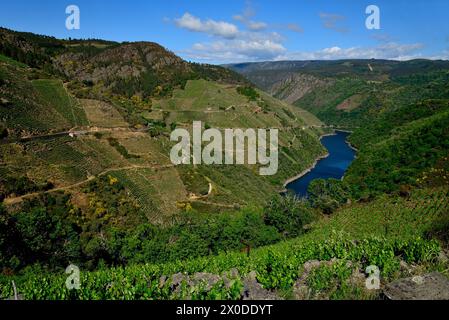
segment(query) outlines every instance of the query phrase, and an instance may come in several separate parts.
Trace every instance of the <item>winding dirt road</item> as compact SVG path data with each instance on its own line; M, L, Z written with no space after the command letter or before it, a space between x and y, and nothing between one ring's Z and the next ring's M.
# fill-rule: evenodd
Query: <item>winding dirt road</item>
M69 190L83 185L93 180L98 177L103 176L109 173L116 171L130 170L137 169L158 169L156 170L166 169L174 167L173 163L166 165L154 166L147 165L149 166L143 166L135 165L115 168L111 168L107 169L100 173L95 176L91 176L84 180L67 186L59 187L55 188L42 192L37 192L31 193L16 197L10 198L4 198L4 204L9 205L13 205L22 202L23 200L32 198L40 195L41 194L47 194L56 192Z

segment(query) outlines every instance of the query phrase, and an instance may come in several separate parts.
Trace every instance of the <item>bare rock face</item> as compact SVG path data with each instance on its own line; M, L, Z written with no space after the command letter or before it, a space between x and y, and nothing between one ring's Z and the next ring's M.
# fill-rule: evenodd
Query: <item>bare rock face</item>
M384 294L391 300L449 300L449 279L440 273L434 272L429 274L407 278L397 280L387 285L384 290Z
M256 277L256 272L253 271L248 274L243 281L244 285L243 300L281 300L281 298L274 292L264 289L261 284L258 283Z
M213 289L214 286L220 282L223 281L225 287L229 289L232 285L234 280L241 278L237 269L231 269L231 270L220 275L209 273L201 272L190 275L183 273L178 273L171 276L172 277L164 276L160 277L159 282L159 288L162 288L167 285L174 294L179 295L182 293L182 287L184 286L191 289L196 287L200 287L207 292ZM243 280L244 287L241 292L241 298L244 300L281 300L282 298L275 292L265 289L257 280L257 275L255 271L251 271ZM187 296L183 299L191 299L191 296Z
M218 275L213 274L209 273L199 272L201 273L195 273L193 277L190 281L191 281L191 286L193 286L204 285L204 289L209 292L218 282L222 280L222 278Z
M274 95L280 99L292 104L299 100L309 92L317 88L327 85L327 82L311 75L304 74L298 73L294 73L274 84L272 86L270 89L270 93Z
M239 272L235 269L233 269L228 272L223 273L221 276L216 274L209 273L203 272L199 272L191 275L184 273L177 273L169 277L164 275L160 277L159 282L159 288L163 288L164 286L169 285L171 291L176 294L181 294L182 287L184 284L187 288L202 287L202 290L207 291L212 290L215 285L220 282L223 281L226 288L230 288L234 280L239 277ZM191 297L185 297L189 299Z

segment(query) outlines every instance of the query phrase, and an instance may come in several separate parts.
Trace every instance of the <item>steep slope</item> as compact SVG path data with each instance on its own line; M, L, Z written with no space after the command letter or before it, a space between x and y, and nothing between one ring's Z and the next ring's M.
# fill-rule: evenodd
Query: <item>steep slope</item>
M330 218L319 221L308 234L289 241L252 250L249 254L238 252L224 252L219 255L157 264L137 264L83 273L83 290L69 292L63 284L67 277L62 273L30 272L23 276L0 276L0 298L6 299L15 293L10 280L14 280L20 294L26 299L78 299L82 300L93 299L190 299L194 300L213 299L227 299L231 300L271 298L284 299L382 299L382 290L366 290L366 267L374 265L378 266L381 273L381 289L396 279L438 270L447 276L448 263L438 242L424 238L438 219L447 215L448 203L447 189L431 188L417 191L408 198L384 197L372 203L343 208ZM116 283L121 286L111 286L111 278ZM46 279L46 285L42 287L42 278ZM211 238L204 234L204 242Z
M401 62L384 60L343 60L339 61L299 61L271 62L250 64L230 65L229 68L243 74L256 84L274 96L290 102L313 113L325 123L347 127L356 127L368 124L379 115L386 111L393 110L399 104L411 104L426 98L447 98L447 71L449 67L449 61L414 60Z
M31 70L26 67L0 62L0 90L1 96L0 107L1 121L3 125L9 129L10 136L27 136L27 135L61 131L68 130L73 127L87 124L85 113L79 104L66 90L63 86L62 81L54 79L48 80L41 80L33 79L35 76Z
M112 43L99 40L71 41L1 30L3 56L0 56L0 138L0 267L0 298L13 295L12 279L25 298L46 299L218 298L233 299L247 298L242 286L249 283L269 294L292 298L371 298L379 295L365 292L365 267L375 265L381 269L383 282L406 275L437 270L448 273L447 261L438 260L442 245L431 237L447 241L448 123L447 73L444 62L417 61L405 63L383 61L285 62L265 65L282 75L274 80L261 77L274 94L308 108L330 123L356 129L351 140L361 150L344 181L335 181L339 188L350 188L351 194L331 216L324 216L320 210L294 198L279 197L262 207L279 189L285 179L310 166L316 157L325 153L317 137L324 132L323 123L310 113L253 88L233 72L222 68L186 63L154 43ZM276 175L268 177L259 176L257 166L173 166L168 157L172 144L167 137L175 127L190 129L193 120L201 120L205 127L276 128L280 130L280 168ZM71 262L83 267L83 290L70 294L63 285L66 278L58 272ZM201 279L185 290L174 290L173 276L188 280L179 271ZM31 265L38 265L23 276L13 276ZM208 287L200 280L218 280ZM419 266L411 271L403 266ZM39 265L50 270L40 272Z
M449 96L449 61L414 60L401 62L377 60L342 60L344 61L300 62L278 62L231 66L232 69L240 71L252 80L271 91L273 95L291 101L299 97L294 104L310 111L325 123L354 131L348 140L359 149L358 156L345 176L344 183L352 192L354 199L375 197L380 194L407 190L417 185L417 179L448 155L448 132L446 127Z
M0 88L2 95L0 110L2 132L8 136L1 146L2 194L8 204L17 204L42 192L64 191L80 195L74 202L83 207L86 203L82 190L87 184L102 176L113 176L123 184L149 221L162 224L171 220L173 215L192 207L203 212L229 211L247 205L261 205L280 189L285 180L308 167L324 150L319 141L322 123L310 113L280 101L260 91L255 91L255 97L246 97L244 88L250 88L247 81L237 74L222 67L188 63L153 42L116 43L99 40L64 40L1 29L1 52L7 55L0 60ZM279 171L275 176L262 177L257 174L257 166L173 166L169 159L171 143L167 137L175 127L191 127L193 120L202 121L204 125L219 128L278 128L280 132L280 148ZM29 184L25 188L19 184L22 180Z
M408 122L401 126L391 127L393 132L389 134L380 134L374 139L364 141L358 158L351 166L345 178L345 183L350 186L356 198L376 195L387 192L388 193L408 190L413 186L419 185L419 178L426 175L425 171L431 169L440 161L446 158L449 154L449 130L447 126L449 119L449 99L443 103L443 111ZM430 101L428 105L433 106L438 103ZM369 129L361 130L355 132L369 132ZM358 138L355 134L354 139Z

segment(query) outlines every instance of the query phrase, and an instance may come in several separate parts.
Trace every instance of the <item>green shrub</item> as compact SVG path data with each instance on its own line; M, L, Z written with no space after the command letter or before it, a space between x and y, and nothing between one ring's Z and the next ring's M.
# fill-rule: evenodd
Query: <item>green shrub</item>
M312 222L317 217L313 211L309 206L306 200L300 199L293 195L289 194L282 197L274 197L264 210L264 219L266 224L275 227L278 231L286 237L295 237L305 232L304 227Z
M240 94L247 97L250 101L255 101L259 99L260 97L259 93L252 87L248 86L240 86L236 89L239 94Z
M316 179L311 182L308 189L309 200L313 207L321 209L325 214L330 214L336 210L340 206L348 201L349 197L349 193L345 185L341 180L333 179Z

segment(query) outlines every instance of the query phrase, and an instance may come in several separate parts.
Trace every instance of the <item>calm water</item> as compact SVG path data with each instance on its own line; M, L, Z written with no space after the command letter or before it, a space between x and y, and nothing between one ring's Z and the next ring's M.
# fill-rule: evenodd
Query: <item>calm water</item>
M321 139L322 144L326 147L329 153L328 157L319 161L314 169L299 179L287 185L287 189L292 191L301 196L307 196L307 188L312 180L320 178L324 179L333 178L340 179L344 176L345 172L355 157L356 153L346 142L346 139L349 133L337 131L337 134L332 136L326 136Z

